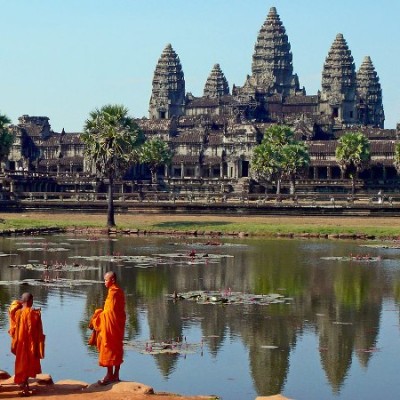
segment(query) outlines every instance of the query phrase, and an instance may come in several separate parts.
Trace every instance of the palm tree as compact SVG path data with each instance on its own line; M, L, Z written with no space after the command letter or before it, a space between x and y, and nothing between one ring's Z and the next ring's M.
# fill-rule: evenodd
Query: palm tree
M9 119L6 115L0 114L0 163L4 160L9 153L14 140L14 137L10 131L9 132L8 125L9 125L11 121Z
M335 153L336 159L344 174L348 170L352 181L352 195L354 195L355 187L355 178L362 169L366 168L370 161L371 156L370 153L370 144L368 139L360 132L346 132L338 141Z
M85 155L91 164L93 163L100 176L108 180L108 197L107 226L111 227L115 226L113 197L114 189L114 180L122 175L127 169L130 163L135 159L138 146L143 142L143 135L138 127L132 119L128 115L128 111L123 105L113 105L109 104L102 107L91 112L85 123L81 137L82 141L85 145Z
M288 178L290 182L290 194L295 194L295 179L297 175L309 165L310 161L307 145L302 142L295 142L285 145L282 149L282 168L284 176Z
M291 181L291 193L294 194L295 189L294 180L297 174L308 165L310 160L307 147L305 144L294 139L294 133L289 127L282 125L276 125L267 129L261 144L255 147L253 154L251 169L259 179L267 181L275 180L277 187L276 193L280 194L282 179L286 177Z
M157 168L162 165L166 165L170 164L173 156L173 152L169 148L168 144L160 139L156 138L147 141L144 143L139 152L139 158L140 162L148 165L151 172L152 179L152 183L156 183L156 176Z
M277 184L277 194L281 193L280 192L281 175L280 172L279 163L277 159L277 154L271 142L263 140L260 145L256 146L254 149L251 164L251 168L256 177L260 181L269 182L275 180Z

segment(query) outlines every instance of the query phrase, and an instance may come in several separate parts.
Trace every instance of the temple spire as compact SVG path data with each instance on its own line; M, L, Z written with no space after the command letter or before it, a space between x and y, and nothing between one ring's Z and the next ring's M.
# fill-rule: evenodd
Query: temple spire
M158 118L170 118L174 116L178 116L183 115L184 111L185 97L185 82L181 64L178 56L170 44L167 44L162 53L159 59L155 69L152 85L152 92L149 109L149 114L151 119Z
M356 79L355 66L353 58L346 41L341 33L338 33L329 51L324 63L322 75L322 86L320 112L332 117L338 122L345 123L354 123L356 119L355 99L356 95Z
M371 125L377 127L383 128L384 124L384 114L382 100L382 92L380 82L371 59L369 56L366 56L363 61L357 73L358 120L365 125Z
M229 87L228 82L224 74L221 69L219 64L215 64L205 84L204 91L204 96L212 98L219 97L229 94Z
M258 87L264 88L265 92L270 93L279 93L284 95L295 94L299 89L299 84L297 75L293 75L292 57L291 48L286 31L282 23L275 7L271 7L264 23L259 32L254 50L252 66L252 76L257 83Z

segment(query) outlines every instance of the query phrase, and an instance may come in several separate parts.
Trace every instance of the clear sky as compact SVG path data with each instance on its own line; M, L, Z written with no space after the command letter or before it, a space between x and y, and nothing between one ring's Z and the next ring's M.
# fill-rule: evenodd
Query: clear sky
M219 63L230 85L242 85L247 74L251 73L252 54L258 33L271 7L276 7L287 33L292 47L294 72L298 74L301 86L305 86L307 94L315 94L321 87L321 74L324 61L337 33L342 33L352 53L357 71L365 55L370 56L380 79L386 118L385 127L393 129L400 120L400 0L274 0L4 0L0 0L1 19L0 30L0 112L5 114L16 124L18 117L24 114L49 117L53 129L60 132L63 127L68 132L80 131L90 111L109 103L125 104L133 117L147 117L153 74L158 59L167 43L171 43L180 58L186 82L186 90L196 96L202 95L204 84L214 64Z

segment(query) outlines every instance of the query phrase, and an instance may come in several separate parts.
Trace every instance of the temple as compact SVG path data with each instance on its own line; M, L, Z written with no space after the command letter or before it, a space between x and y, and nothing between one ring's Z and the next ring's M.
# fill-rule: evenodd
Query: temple
M242 86L233 85L231 90L220 64L214 65L205 81L203 93L198 97L186 91L184 71L180 59L170 43L165 46L155 66L149 109L149 117L135 120L148 138L156 137L166 141L174 152L172 164L158 170L159 182L165 185L184 185L189 182L209 180L232 191L259 190L251 175L251 160L254 147L261 142L265 129L274 124L286 124L292 128L298 140L307 141L312 163L296 187L301 191L346 191L346 178L335 159L336 140L347 131L362 131L370 141L372 157L370 168L361 174L357 183L358 190L374 190L378 187L397 191L398 175L393 163L395 142L400 134L400 129L384 129L385 117L382 102L382 89L371 58L366 55L357 72L353 56L341 32L336 35L322 65L321 88L317 93L308 94L294 71L291 47L286 30L275 7L272 7L258 33L252 58L251 74L244 77ZM69 175L89 172L83 156L83 146L77 133L53 132L46 117L21 116L18 124L11 127L16 139L5 169ZM148 181L151 175L145 165L136 165L125 178L136 181ZM56 186L56 190L66 189Z

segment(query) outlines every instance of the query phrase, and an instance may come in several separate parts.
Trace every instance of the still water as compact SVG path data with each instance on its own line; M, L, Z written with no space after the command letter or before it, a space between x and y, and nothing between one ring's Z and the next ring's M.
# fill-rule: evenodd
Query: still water
M400 363L399 307L400 293L400 248L366 247L367 242L257 239L223 239L213 243L203 239L144 237L119 237L115 239L58 235L32 238L22 237L0 239L0 303L0 368L12 373L14 358L9 349L7 306L25 290L33 293L36 307L41 307L46 340L46 357L42 362L43 371L52 375L55 381L68 378L92 382L104 376L104 370L97 365L97 353L86 345L90 332L87 328L88 320L94 308L102 306L106 293L102 280L104 272L111 269L116 271L127 298L126 340L133 346L127 346L121 372L121 379L138 381L154 387L156 391L178 392L184 394L215 394L226 400L253 399L257 396L281 393L297 400L398 398L400 391L399 367ZM205 290L259 294L279 293L290 299L278 304L201 304L187 300L172 301L167 295L175 291L181 293L193 290ZM150 354L145 350L149 343L167 341L178 337L191 351L186 354ZM46 272L9 266L35 264L59 265L59 271ZM20 285L20 280L45 278L55 283L55 279L65 278L73 280L58 284L44 284ZM76 271L65 271L65 264L76 267ZM354 255L371 258L358 260L347 258Z

